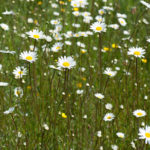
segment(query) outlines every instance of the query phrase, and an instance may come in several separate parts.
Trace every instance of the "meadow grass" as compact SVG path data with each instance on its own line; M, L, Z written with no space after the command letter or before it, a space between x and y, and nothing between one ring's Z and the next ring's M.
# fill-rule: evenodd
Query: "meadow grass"
M150 112L149 106L150 80L149 76L150 68L149 61L150 25L150 3L143 4L138 0L82 0L84 1L76 0L77 6L73 5L73 0L6 0L2 0L0 7L0 113L0 149L5 150L33 150L104 150L128 150L133 149L142 150L146 150L150 149L150 122L149 118ZM95 16L101 16L103 21L96 21ZM98 28L92 26L95 22L100 23ZM73 15L78 10L79 16ZM123 18L123 22L119 22L119 18ZM104 15L100 13L100 10L104 11ZM112 27L109 26L115 24L117 25ZM20 70L16 69L20 66ZM118 12L121 15L117 16Z

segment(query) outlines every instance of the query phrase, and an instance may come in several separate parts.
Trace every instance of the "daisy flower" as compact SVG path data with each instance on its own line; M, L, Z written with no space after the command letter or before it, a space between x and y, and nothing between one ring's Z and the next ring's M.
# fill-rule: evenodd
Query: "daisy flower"
M97 131L97 136L100 137L102 136L102 132L101 131Z
M145 50L140 47L131 47L130 49L129 47L128 55L134 55L136 57L140 57L138 58L145 57L143 55L145 54Z
M150 8L150 3L144 2L146 1L141 0L140 2L145 6L148 8Z
M115 117L116 116L112 113L108 113L104 116L103 120L106 121L112 121Z
M106 71L105 69L104 74L108 75L110 77L114 77L115 76L117 72L116 71L112 71L112 69L108 67L107 69L106 67Z
M52 46L51 51L56 52L57 52L62 49L63 43L59 42L56 43Z
M74 67L76 64L76 63L72 57L71 56L67 57L66 56L58 58L58 62L57 63L58 67L70 69Z
M8 83L6 82L0 82L0 86L8 86Z
M150 38L146 40L148 41L146 42L149 42L150 44Z
M12 11L7 11L7 10L1 14L6 15L13 15L16 14Z
M33 30L25 33L29 36L29 37L37 40L39 39L43 39L44 37L44 36L43 32L35 29Z
M108 27L115 29L115 30L119 29L119 25L117 24L110 24Z
M38 53L34 52L28 51L30 52L26 51L24 53L23 51L20 55L20 59L25 60L31 63L36 61L37 58L37 54Z
M7 24L1 23L0 26L3 30L8 31L9 30L9 26Z
M101 9L97 12L101 15L103 15L105 12L105 10L103 9Z
M9 114L13 112L15 108L14 107L10 107L9 109L3 112L3 113L7 115L8 114Z
M123 18L119 18L118 20L121 26L126 26L127 23L126 22Z
M95 19L99 22L105 22L103 21L106 19L102 18L102 16L96 16Z
M117 132L116 135L120 138L124 138L125 137L124 133L120 132Z
M23 91L21 87L17 87L14 89L14 93L16 97L20 97L20 99L23 95Z
M133 115L137 117L137 118L146 116L146 112L143 110L140 109L133 111Z
M16 79L21 78L25 75L26 75L27 71L26 68L18 66L19 67L17 67L13 70L13 74L14 74Z
M138 136L139 134L139 139L145 139L145 143L148 144L146 143L150 144L150 126L146 126L145 128L139 128L139 132Z
M100 33L105 31L106 30L106 26L105 23L96 22L92 24L90 28L91 29L95 32L99 32Z
M112 104L108 103L105 105L105 107L106 109L111 110L113 108Z
M100 98L98 99L103 99L104 97L105 96L100 93L95 93L95 97Z

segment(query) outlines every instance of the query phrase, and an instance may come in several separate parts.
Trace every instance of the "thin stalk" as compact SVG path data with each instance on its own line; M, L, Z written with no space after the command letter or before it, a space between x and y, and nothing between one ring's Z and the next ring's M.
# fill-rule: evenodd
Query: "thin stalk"
M103 34L99 33L99 73L100 79L99 82L100 80L99 86L100 84L100 90L102 86L102 35Z

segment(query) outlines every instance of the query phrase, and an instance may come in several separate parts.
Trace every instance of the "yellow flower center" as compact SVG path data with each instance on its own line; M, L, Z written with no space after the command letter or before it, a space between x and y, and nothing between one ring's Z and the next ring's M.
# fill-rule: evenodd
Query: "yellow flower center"
M111 116L108 116L107 119L111 119Z
M120 21L122 25L124 22L124 21Z
M134 55L138 56L142 54L140 53L142 52L136 51L135 50Z
M145 136L148 138L150 138L150 133L145 133Z
M110 76L112 76L112 74L110 73L107 74Z
M144 115L140 112L136 114L139 116L141 116Z
M75 6L74 11L78 11L80 9L76 7Z
M101 99L103 97L100 96L96 96Z
M19 95L22 93L19 91L17 91L16 94Z
M101 31L102 29L102 27L96 27L97 32L98 31Z
M60 49L59 45L57 48L56 46L56 50L59 50Z
M32 36L37 39L41 36L38 35L34 35Z
M120 138L123 138L123 135L119 135Z
M102 11L100 11L100 14L103 15L105 13Z
M21 74L19 75L23 74L23 71L19 71L18 74Z
M27 55L26 60L32 60L33 59L32 56L28 56Z
M70 63L68 62L64 62L63 65L65 67L69 67L70 65Z

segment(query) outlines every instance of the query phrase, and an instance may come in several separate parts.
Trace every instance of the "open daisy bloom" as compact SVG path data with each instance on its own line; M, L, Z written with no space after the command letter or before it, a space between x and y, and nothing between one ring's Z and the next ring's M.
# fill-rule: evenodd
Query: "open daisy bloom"
M107 113L104 117L104 119L102 120L107 121L112 121L115 117L113 113Z
M56 43L52 46L51 51L56 52L57 52L62 49L63 43L59 42Z
M139 139L145 139L145 143L148 144L146 143L150 144L150 126L146 126L145 128L139 128L139 132L138 136L139 134Z
M42 31L39 31L34 29L33 31L26 32L27 35L31 38L38 40L39 39L43 39L44 37L44 35Z
M58 62L57 63L58 67L63 68L71 69L72 68L76 65L76 63L72 57L71 56L67 57L66 56L58 58Z
M114 77L115 76L117 72L116 71L112 71L112 69L108 67L107 67L105 71L104 70L104 74L108 75L110 77Z
M18 66L19 67L17 67L13 70L13 74L14 74L16 79L21 78L25 75L26 75L27 71L26 68Z
M17 87L14 89L14 93L16 97L20 97L20 99L23 95L23 91L21 87Z
M105 96L100 93L95 93L95 97L100 98L98 99L103 99L104 97Z
M126 26L127 23L126 22L123 18L119 18L118 20L121 26Z
M26 52L22 52L20 55L20 59L25 60L31 63L36 61L37 57L37 53L35 52L28 51L30 52L24 51Z
M90 28L91 29L95 32L102 33L100 32L105 32L106 28L106 27L105 23L96 22L92 24Z
M124 133L120 132L117 132L116 135L120 138L124 138L125 137Z
M142 117L146 116L146 112L144 110L138 109L139 110L135 110L133 113L134 116L138 117Z
M129 47L128 55L133 55L133 56L141 58L144 57L145 51L145 50L140 47L131 47L130 49Z

